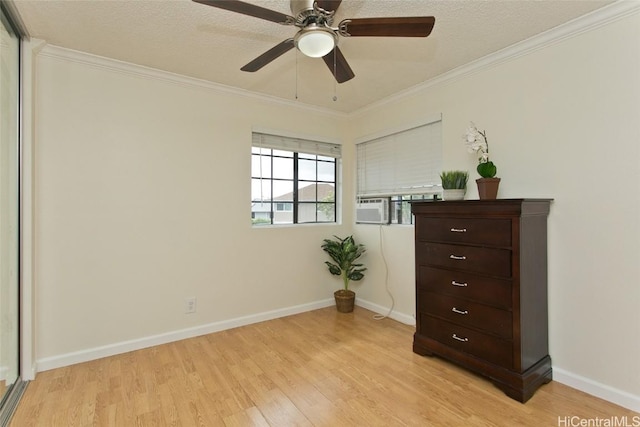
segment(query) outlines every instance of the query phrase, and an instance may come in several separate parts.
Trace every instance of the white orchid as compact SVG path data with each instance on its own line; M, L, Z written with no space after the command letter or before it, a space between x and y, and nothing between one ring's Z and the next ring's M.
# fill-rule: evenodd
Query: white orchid
M477 169L478 173L484 178L491 178L495 176L497 169L493 163L489 159L489 153L488 142L486 136L486 132L479 131L472 121L464 137L465 143L469 153L477 153L479 163Z
M478 153L478 158L480 162L484 162L488 161L489 157L488 152L488 144L484 133L478 130L474 123L472 121L469 127L465 136L466 145L469 153L473 153L474 152Z

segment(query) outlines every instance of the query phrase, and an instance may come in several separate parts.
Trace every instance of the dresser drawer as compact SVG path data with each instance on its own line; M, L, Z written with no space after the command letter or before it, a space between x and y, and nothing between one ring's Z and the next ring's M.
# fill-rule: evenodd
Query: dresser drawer
M430 292L421 292L418 296L418 311L427 313L432 316L444 319L457 324L483 330L488 333L509 339L512 337L512 317L510 311L499 309L478 303L438 294Z
M486 248L458 245L418 242L416 244L416 257L419 265L428 265L467 271L503 277L511 277L511 251L506 249Z
M418 291L428 291L476 301L503 309L510 309L512 306L512 280L504 279L491 278L466 272L431 267L420 265L417 271L417 276L416 280Z
M459 218L435 218L425 217L416 222L416 229L415 229L417 240L428 241L446 242L468 244L474 244L507 247L511 247L511 219L505 219Z
M502 339L466 328L462 326L434 318L424 313L420 313L420 329L418 334L431 338L457 350L471 354L492 363L508 368L512 368L513 364L512 345L512 341Z

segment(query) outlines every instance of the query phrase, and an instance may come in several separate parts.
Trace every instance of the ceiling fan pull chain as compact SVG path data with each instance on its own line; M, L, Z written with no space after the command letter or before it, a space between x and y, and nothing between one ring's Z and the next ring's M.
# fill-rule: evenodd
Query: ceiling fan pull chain
M263 151L263 136L260 136L259 143L259 158L260 186L260 201L261 205L260 207L262 208L264 204L263 187L263 167L262 163L263 159L262 155Z
M337 42L333 50L333 70L334 80L333 78L334 92L333 101L336 102L338 98L337 97L337 78L336 80L337 74L337 70L336 72L337 66Z
M295 99L298 100L298 51L296 48L295 57Z

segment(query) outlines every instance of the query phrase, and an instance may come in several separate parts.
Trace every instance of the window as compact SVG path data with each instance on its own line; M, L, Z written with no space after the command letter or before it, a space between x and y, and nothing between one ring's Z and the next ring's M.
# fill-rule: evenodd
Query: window
M252 211L251 215L253 225L267 225L336 222L336 212L337 164L342 149L339 145L254 132L252 143L252 190L251 201Z
M431 199L442 191L439 176L442 166L442 141L441 118L439 116L423 124L362 142L356 145L357 161L357 198L390 197L391 224L412 224L410 205L411 200Z
M293 211L293 204L291 203L276 203L276 211Z
M434 195L402 195L400 196L394 196L390 198L391 205L390 207L391 213L390 224L413 224L413 216L411 212L411 202L419 200L434 200Z

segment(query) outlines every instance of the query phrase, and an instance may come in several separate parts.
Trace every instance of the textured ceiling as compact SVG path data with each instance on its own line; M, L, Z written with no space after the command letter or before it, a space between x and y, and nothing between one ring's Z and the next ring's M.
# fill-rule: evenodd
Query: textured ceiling
M608 4L612 0L499 0L491 1L469 0L344 0L337 13L335 22L348 18L399 16L436 16L436 25L428 38L340 38L339 45L355 74L355 79L337 85L322 59L307 58L293 49L255 73L241 72L241 67L275 45L295 34L296 28L211 7L185 0L109 0L60 1L56 0L12 0L32 37L45 40L50 44L184 75L264 94L344 112L354 111L477 59L562 24ZM265 8L291 15L288 0L245 0Z

